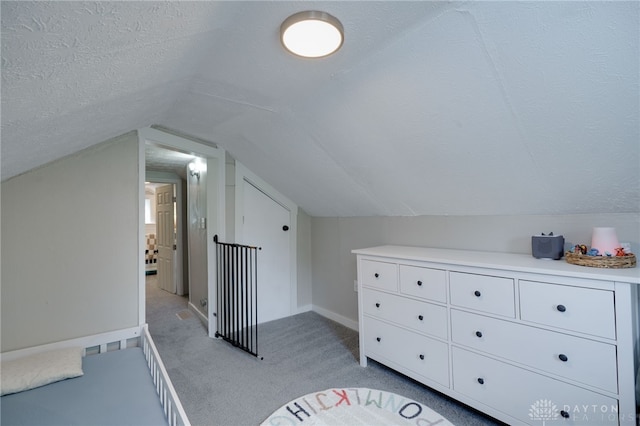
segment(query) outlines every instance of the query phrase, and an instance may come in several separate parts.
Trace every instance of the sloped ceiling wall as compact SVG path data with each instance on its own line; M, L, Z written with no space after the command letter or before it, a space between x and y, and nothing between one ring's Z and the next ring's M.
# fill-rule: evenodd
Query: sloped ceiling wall
M547 214L640 212L639 2L625 2L47 2L2 2L2 180L132 129L158 124L211 141L224 149L314 216ZM347 38L340 52L321 60L301 60L286 53L278 43L279 24L288 16L306 8L327 11L342 20Z

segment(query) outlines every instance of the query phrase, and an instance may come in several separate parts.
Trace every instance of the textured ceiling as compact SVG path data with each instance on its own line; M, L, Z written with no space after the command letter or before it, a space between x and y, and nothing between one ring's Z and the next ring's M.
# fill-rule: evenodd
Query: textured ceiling
M162 172L173 173L181 177L186 180L187 165L197 157L191 154L184 153L177 151L164 148L153 144L147 143L145 146L145 154L146 172Z
M134 129L156 124L208 140L225 150L314 216L539 214L640 212L640 126L639 49L640 4L635 2L284 2L2 2L2 180ZM340 18L345 28L345 43L339 52L321 60L301 60L285 52L278 43L278 28L285 17L304 9L324 10Z

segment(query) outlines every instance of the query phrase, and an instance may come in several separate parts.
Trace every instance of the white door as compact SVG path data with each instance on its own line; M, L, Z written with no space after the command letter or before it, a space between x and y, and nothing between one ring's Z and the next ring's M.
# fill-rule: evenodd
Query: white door
M157 266L158 280L158 284L160 288L172 293L176 293L176 287L174 277L175 247L174 222L174 195L173 184L160 186L156 190L156 220L158 252Z
M244 205L243 244L261 247L257 252L258 262L257 268L258 316L258 323L262 323L291 315L290 249L289 239L290 211L248 182L244 181Z

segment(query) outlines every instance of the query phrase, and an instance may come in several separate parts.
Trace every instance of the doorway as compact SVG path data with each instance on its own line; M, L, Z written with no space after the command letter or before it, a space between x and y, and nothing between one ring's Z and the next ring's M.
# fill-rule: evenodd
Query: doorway
M156 172L149 170L147 176L149 180L145 182L145 239L147 244L145 251L145 275L155 275L160 288L171 293L182 296L188 294L188 278L185 273L184 260L188 259L184 226L185 208L182 193L184 184L178 175L160 175Z
M167 184L156 187L156 230L157 252L157 269L158 283L160 288L173 294L177 293L179 274L177 274L177 264L178 256L176 255L178 238L178 229L176 221L176 200L174 184Z
M215 319L209 307L215 306L215 250L213 246L213 236L217 234L224 238L225 222L225 199L224 195L225 183L225 155L224 151L211 145L154 128L138 129L141 156L140 167L147 171L145 180L141 177L140 186L144 186L144 181L151 181L167 183L167 179L175 181L177 198L180 199L180 190L184 196L182 204L178 201L177 206L184 205L184 210L177 208L177 221L183 218L182 226L176 223L175 229L184 229L184 238L176 238L176 247L178 251L182 242L182 256L178 255L183 267L183 292L189 294L188 306L208 327L209 336L215 336ZM146 288L145 283L144 264L141 263L139 279L140 297L140 322L145 323ZM192 223L188 205L195 194L198 198L200 207L197 222ZM195 246L190 242L192 228L197 229L200 244ZM196 159L200 159L203 170L188 169L188 165ZM196 258L201 272L196 279L191 279L194 275L191 269ZM141 245L145 245L144 232L140 232ZM142 198L139 205L144 208L144 202ZM169 227L168 221L162 222ZM198 189L194 190L196 184ZM153 151L153 155L148 154Z

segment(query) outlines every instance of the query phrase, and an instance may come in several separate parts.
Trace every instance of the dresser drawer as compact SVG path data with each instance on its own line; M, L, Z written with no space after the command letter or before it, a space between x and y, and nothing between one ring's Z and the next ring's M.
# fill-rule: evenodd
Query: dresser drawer
M444 343L377 320L369 317L364 317L364 351L365 355L378 360L384 363L388 361L447 387L449 387L449 366L448 345Z
M443 270L405 265L400 265L400 291L405 294L439 302L446 303L446 272Z
M555 419L562 425L618 425L617 413L618 409L617 400L609 397L504 363L458 348L452 347L453 386L454 390L528 424L539 425ZM563 418L562 410L569 418Z
M394 263L366 260L361 260L361 277L362 285L392 291L398 291L398 265Z
M451 304L462 307L468 308L512 318L515 317L514 282L511 278L498 277L456 272L450 272L450 286Z
M519 281L521 319L523 320L559 328L612 339L616 339L615 324L615 316L614 293L610 291L528 281Z
M423 333L430 334L443 339L447 339L448 334L447 329L447 311L445 307L424 302L405 298L398 296L369 289L363 289L363 310L365 314L389 321L397 323Z
M618 391L616 363L616 349L613 345L497 319L452 309L451 314L452 340L456 343L542 370L557 376L580 382L614 393Z

